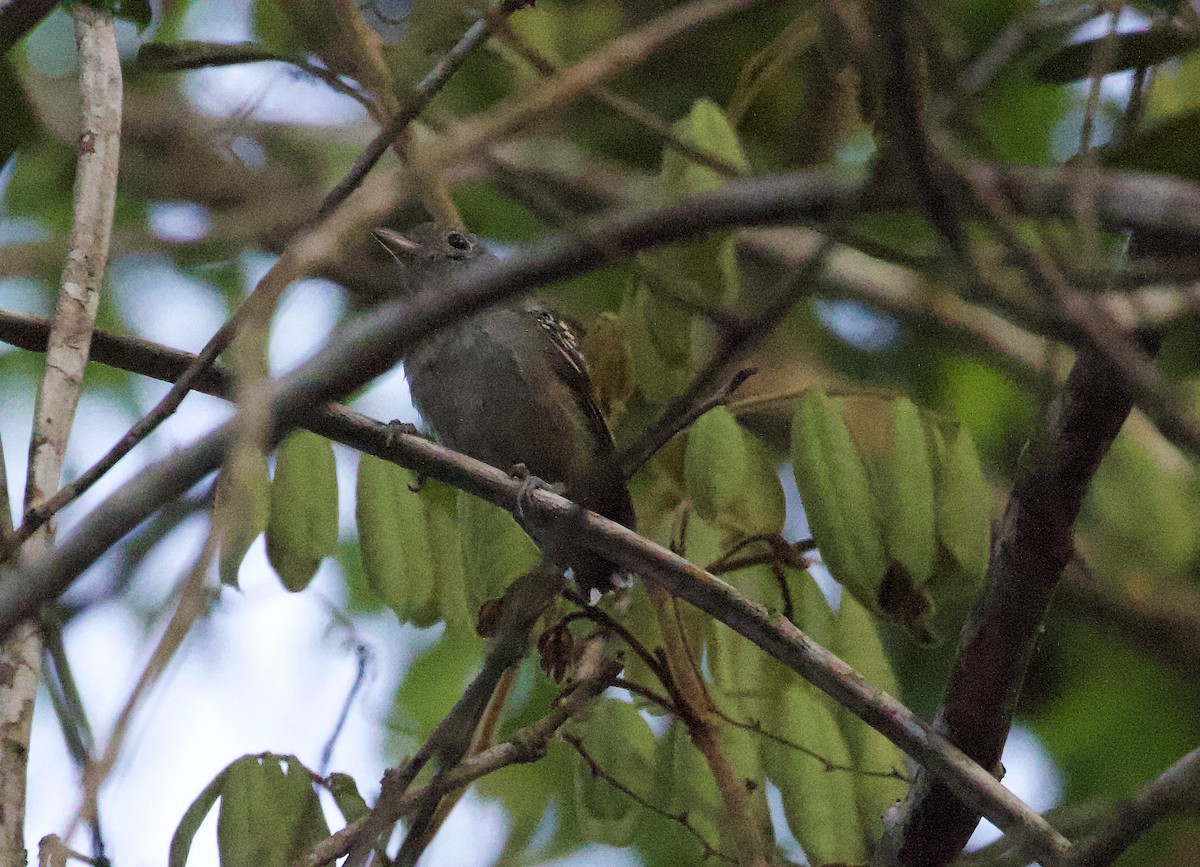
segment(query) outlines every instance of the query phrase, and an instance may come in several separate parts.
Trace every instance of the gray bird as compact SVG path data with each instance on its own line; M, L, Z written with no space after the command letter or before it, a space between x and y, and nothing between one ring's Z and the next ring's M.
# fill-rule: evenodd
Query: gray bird
M549 483L564 483L569 499L632 529L636 525L632 504L616 458L612 435L596 402L587 367L573 330L551 311L529 302L493 307L438 332L413 347L403 359L414 402L434 437L445 445L506 471L521 464L533 475ZM403 287L405 292L450 285L460 271L478 262L499 262L474 235L426 223L403 234L384 228L373 233L399 260ZM584 594L612 589L619 568L609 561L555 539L555 552L574 568L577 582Z

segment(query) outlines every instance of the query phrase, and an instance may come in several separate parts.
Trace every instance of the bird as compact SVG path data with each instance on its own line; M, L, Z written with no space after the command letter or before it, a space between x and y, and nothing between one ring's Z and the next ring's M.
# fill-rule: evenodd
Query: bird
M413 346L402 358L415 405L432 436L445 446L510 472L525 470L538 482L564 485L566 494L577 504L634 530L637 520L617 456L612 433L600 409L574 327L551 310L534 302L519 301L486 309L438 331ZM426 222L402 233L388 228L377 228L373 234L399 262L401 289L407 293L452 286L458 275L468 269L500 263L475 234ZM576 585L590 599L621 585L624 578L616 564L577 545L565 544L556 536L553 552L573 568Z

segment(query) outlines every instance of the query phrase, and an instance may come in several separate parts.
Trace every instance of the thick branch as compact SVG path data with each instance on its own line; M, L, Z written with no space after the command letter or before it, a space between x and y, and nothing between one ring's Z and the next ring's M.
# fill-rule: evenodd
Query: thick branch
M987 584L964 631L957 662L934 727L985 768L996 768L999 762L1024 678L1052 595L1073 552L1073 526L1084 495L1098 465L1130 412L1133 398L1114 368L1091 349L1081 350L1062 393L1049 410L1045 431L1029 448L1008 503L989 566ZM922 772L908 795L902 813L886 834L884 850L900 864L924 867L948 863L962 849L980 817L941 782Z

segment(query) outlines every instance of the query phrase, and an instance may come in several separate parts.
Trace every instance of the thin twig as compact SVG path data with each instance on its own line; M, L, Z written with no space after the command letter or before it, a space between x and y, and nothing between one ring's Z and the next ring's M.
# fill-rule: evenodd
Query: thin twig
M641 642L618 620L598 606L590 604L580 593L570 588L564 588L562 595L578 606L580 610L574 613L587 618L617 635L643 662L652 673L670 690L670 674L660 659Z
M1057 307L1064 319L1072 323L1104 358L1132 392L1137 405L1151 419L1166 438L1194 456L1200 453L1200 425L1183 410L1171 384L1147 354L1127 339L1108 311L1092 302L1090 295L1078 292L1070 286L1054 262L1042 252L1026 242L1016 224L1015 215L1001 193L981 181L977 173L960 168L960 176L988 218L1002 241L1032 281ZM1101 191L1096 188L1097 211L1101 206Z
M671 401L654 424L618 456L625 478L630 478L660 449L674 436L710 409L725 402L754 370L750 369L739 372L727 386L713 395L715 384L729 366L760 344L801 299L807 296L825 266L828 254L833 248L833 241L826 237L805 264L792 275L761 310L744 319L726 318L717 333L717 346L708 362L683 392Z
M441 58L415 87L407 100L393 115L388 123L372 140L360 155L351 169L326 197L318 210L318 215L324 217L336 210L362 182L367 174L412 121L416 119L474 50L486 40L491 32L491 23L488 17L482 17L472 24L457 43ZM504 4L505 14L514 9L510 4Z
M731 161L722 155L699 146L678 134L672 126L650 110L602 85L596 85L588 91L595 99L622 115L643 126L664 140L667 146L700 165L710 168L725 177L736 177L749 175L748 169ZM541 75L548 78L559 73L559 69L547 58L520 36L506 19L498 19L494 24L495 33Z
M608 42L590 55L519 98L501 103L488 111L457 122L435 143L414 154L412 167L417 176L435 176L464 160L473 159L478 152L508 137L549 112L560 110L594 87L612 79L660 51L672 40L723 17L746 9L750 4L743 0L693 0L672 7L643 26Z
M580 737L571 733L561 733L560 738L573 747L584 762L593 776L613 788L644 808L663 818L680 825L700 844L703 850L703 859L716 858L731 864L739 864L737 859L720 851L707 841L694 826L686 812L671 813L653 804L608 773L587 751Z
M507 670L521 661L528 649L530 632L546 607L558 593L563 577L551 572L533 572L521 577L506 592L499 624L485 656L482 668L454 707L431 733L422 746L402 767L385 774L379 799L350 852L346 867L358 867L368 862L372 852L384 844L402 814L397 811L400 800L418 774L432 758L437 760L438 770L434 781L441 779L463 760L499 681ZM431 818L440 797L431 797L421 802L419 814Z
M446 774L424 786L409 790L399 797L395 806L399 816L409 815L428 799L437 799L462 788L480 778L510 765L534 762L545 756L551 738L565 723L595 700L609 685L620 670L619 663L609 660L600 662L594 670L581 673L581 677L556 697L551 711L543 718L515 732L511 739L465 759ZM349 853L353 841L362 834L366 818L352 823L317 845L308 853L295 861L291 867L316 867L333 862Z
M907 776L894 768L888 771L872 771L834 762L817 752L797 742L764 729L758 720L740 721L718 709L714 712L726 723L734 727L760 736L808 756L821 764L825 772L842 771L865 777L893 779L907 783L912 782Z
M368 648L364 643L359 642L355 645L356 665L356 672L354 680L343 702L339 716L321 753L318 774L323 776L328 774L333 751L348 718L350 710L359 692L366 681L367 668L370 655Z

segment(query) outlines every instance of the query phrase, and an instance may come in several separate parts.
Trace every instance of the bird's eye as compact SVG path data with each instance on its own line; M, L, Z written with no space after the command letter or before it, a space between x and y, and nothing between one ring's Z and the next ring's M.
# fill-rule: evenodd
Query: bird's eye
M450 232L447 237L447 243L452 247L459 250L469 250L471 247L471 243L463 234L456 232Z

